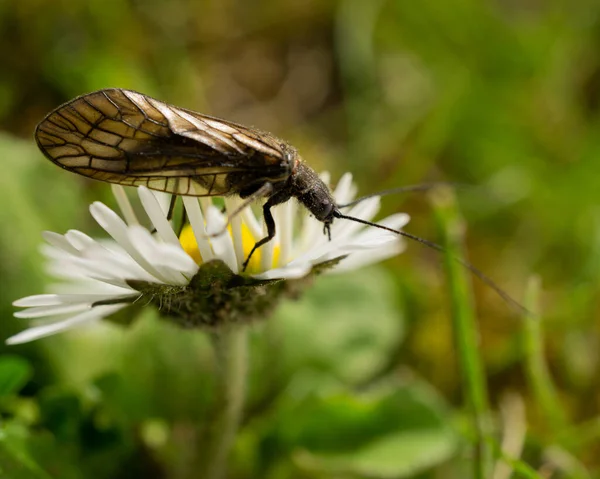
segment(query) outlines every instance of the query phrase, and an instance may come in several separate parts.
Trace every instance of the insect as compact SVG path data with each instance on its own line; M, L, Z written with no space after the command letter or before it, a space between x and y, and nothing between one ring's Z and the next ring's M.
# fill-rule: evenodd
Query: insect
M256 249L273 239L276 233L276 225L270 209L295 197L324 225L324 233L331 237L331 224L336 219L350 220L383 229L419 242L438 251L445 251L441 246L406 232L393 229L343 214L343 205L337 205L328 187L301 158L295 148L269 133L171 105L134 91L113 88L101 90L80 96L60 106L46 116L36 128L35 137L40 150L58 166L84 176L107 182L136 186L143 185L151 189L181 195L202 197L237 195L246 201L243 206L264 197L263 215L267 230L266 236L255 243L244 264L244 270ZM485 275L469 263L456 259L510 303L515 302Z

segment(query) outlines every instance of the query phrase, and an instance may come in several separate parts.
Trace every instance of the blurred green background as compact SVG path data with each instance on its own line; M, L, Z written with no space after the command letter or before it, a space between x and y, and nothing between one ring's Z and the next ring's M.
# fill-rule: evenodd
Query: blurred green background
M39 249L43 229L65 232L69 227L100 235L86 208L94 200L112 203L107 185L88 181L55 168L34 146L33 129L49 110L77 95L105 87L130 88L180 106L262 128L290 141L314 169L331 171L334 180L350 170L364 194L392 187L434 181L458 182L457 198L465 223L465 255L518 301L524 303L527 284L534 274L541 279L538 322L528 322L479 281L473 281L477 327L490 407L487 414L494 461L498 464L500 442L508 441L516 477L600 477L600 350L598 314L600 303L600 4L596 1L437 0L167 1L4 0L0 2L0 305L3 339L27 326L13 317L13 299L45 291L52 279L45 277ZM411 243L405 253L381 265L343 276L319 279L300 301L286 304L267 323L253 330L251 378L247 413L230 462L231 478L472 478L475 436L453 336L451 297L440 255ZM212 356L203 333L177 330L148 312L129 329L108 325L16 347L0 347L0 478L190 478L213 382ZM412 216L409 232L440 242L439 234L427 195L418 193L383 198L383 213L406 211ZM511 476L496 468L497 479Z

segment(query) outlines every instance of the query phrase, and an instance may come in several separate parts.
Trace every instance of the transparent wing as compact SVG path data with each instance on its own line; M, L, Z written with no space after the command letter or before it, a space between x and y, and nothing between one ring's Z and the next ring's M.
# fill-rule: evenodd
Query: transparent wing
M136 92L119 89L106 89L81 96L61 106L49 114L37 127L35 136L39 147L50 160L67 170L102 181L127 185L144 185L152 189L178 194L197 196L215 196L236 193L242 185L239 181L231 183L229 174L256 182L261 176L272 181L284 180L291 173L291 147L269 134L219 119L169 105Z

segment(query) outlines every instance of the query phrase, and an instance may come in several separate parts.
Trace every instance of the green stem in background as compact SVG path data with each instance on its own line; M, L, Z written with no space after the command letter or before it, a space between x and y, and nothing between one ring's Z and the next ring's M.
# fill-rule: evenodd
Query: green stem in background
M547 367L544 355L542 323L539 314L539 297L541 286L539 277L533 275L529 280L527 287L525 301L525 308L532 313L524 315L524 340L523 344L525 356L526 374L533 394L547 422L552 427L554 435L567 426L567 419Z
M232 325L222 329L212 337L217 361L217 384L215 396L214 409L208 434L206 454L200 454L206 461L203 467L204 473L196 476L205 479L221 479L226 476L227 464L230 451L235 439L242 415L243 407L245 401L248 355L248 332L245 326Z
M480 346L477 325L474 312L472 296L469 284L468 271L455 258L465 258L461 245L463 234L463 224L459 214L453 192L446 188L441 188L431 193L437 225L442 236L442 243L445 249L444 260L451 300L453 328L460 372L467 406L472 416L476 439L474 459L474 477L478 479L488 478L491 467L492 454L487 440L490 435L490 416L484 367L479 351Z
M506 455L501 446L494 440L490 439L488 442L492 451L498 459L503 461L511 466L513 470L513 475L510 477L529 479L545 479L545 477L538 473L532 466L521 460L512 458Z

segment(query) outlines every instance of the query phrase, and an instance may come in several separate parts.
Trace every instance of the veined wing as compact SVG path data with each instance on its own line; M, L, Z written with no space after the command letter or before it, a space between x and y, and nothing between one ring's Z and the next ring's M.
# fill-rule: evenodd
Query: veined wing
M54 110L38 125L35 135L39 147L50 160L65 169L99 180L127 185L145 185L152 189L178 194L197 196L214 196L235 193L243 184L230 185L227 176L231 173L239 173L238 177L253 179L264 177L266 181L283 181L289 176L296 152L288 145L269 134L185 109L175 107L133 91L118 89L106 89L78 97Z

